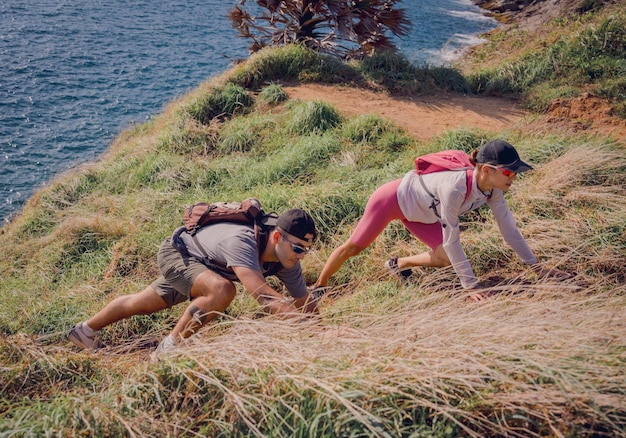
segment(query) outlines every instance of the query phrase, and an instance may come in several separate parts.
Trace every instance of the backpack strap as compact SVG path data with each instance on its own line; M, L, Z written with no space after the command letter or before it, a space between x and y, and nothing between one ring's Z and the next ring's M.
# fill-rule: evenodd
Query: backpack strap
M417 173L418 177L423 189L431 196L432 202L429 208L433 210L434 213L438 219L441 223L443 227L446 227L446 224L442 222L442 218L437 209L441 202L438 198L433 195L431 191L427 188L424 182L421 174ZM472 185L473 181L474 169L469 167L468 169L464 169L466 174L466 192L464 197L464 201L467 200L471 192Z
M207 253L202 246L199 241L197 237L197 233L193 232L195 233L190 233L195 244L198 249L201 253L203 257L203 259L212 263L213 263L217 261L210 259Z
M466 193L464 199L465 202L468 199L471 192L473 180L474 172L474 168L470 169L466 169Z
M261 259L262 255L266 248L270 237L270 231L276 229L278 216L276 213L269 213L262 216L258 222L255 222L255 236L258 244L259 254L259 264L263 270L264 264ZM270 262L269 267L263 276L269 276L274 275L284 268L280 262Z
M259 255L259 266L263 266L261 259L263 253L267 247L270 235L269 231L276 226L277 215L273 214L266 214L254 222L254 233ZM211 264L216 266L221 269L231 271L224 262L215 259L209 258L209 256L199 241L196 233L190 233L195 244L205 260ZM277 267L272 266L271 271L275 271L268 275L273 275L281 269L282 267L279 262Z

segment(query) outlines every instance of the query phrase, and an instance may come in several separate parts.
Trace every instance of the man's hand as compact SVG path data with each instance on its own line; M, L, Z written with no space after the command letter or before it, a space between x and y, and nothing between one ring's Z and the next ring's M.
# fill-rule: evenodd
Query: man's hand
M263 308L271 313L289 314L296 314L298 311L291 300L285 297L270 287L261 273L252 269L245 267L233 267L233 270L242 284L252 295Z
M319 307L318 309L319 300L315 299L309 292L307 295L303 297L294 299L294 304L301 312L319 314Z
M281 295L277 296L271 295L273 296L261 296L257 298L257 300L263 309L273 314L294 314L299 313L292 301L292 300Z

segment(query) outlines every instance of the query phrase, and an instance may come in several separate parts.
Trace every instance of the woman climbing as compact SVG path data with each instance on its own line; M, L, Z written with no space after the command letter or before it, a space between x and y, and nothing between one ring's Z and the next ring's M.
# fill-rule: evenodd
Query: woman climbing
M521 234L503 196L510 188L517 174L533 169L530 165L521 160L515 148L504 140L494 140L473 151L469 158L471 172L452 170L420 174L414 169L401 178L387 183L378 188L369 199L363 215L349 239L332 252L312 290L313 296L321 297L329 280L340 268L346 260L358 254L370 245L392 220L399 219L412 234L429 247L429 251L406 257L389 259L385 264L387 271L401 278L408 278L412 272L410 268L419 266L440 267L452 265L460 280L462 287L466 289L476 288L479 283L461 245L459 216L486 203L492 210L503 238L521 258L523 262L532 265L537 264L537 259ZM542 275L549 273L537 266L536 271ZM556 270L550 270L551 274L568 275ZM479 300L485 297L475 293L472 298Z

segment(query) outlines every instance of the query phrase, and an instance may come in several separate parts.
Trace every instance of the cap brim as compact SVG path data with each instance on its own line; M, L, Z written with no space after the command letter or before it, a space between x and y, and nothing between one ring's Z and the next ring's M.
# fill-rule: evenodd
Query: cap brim
M525 171L533 170L533 167L526 163L521 160L517 161L511 165L504 166L500 166L502 167L513 172L518 173L527 172Z

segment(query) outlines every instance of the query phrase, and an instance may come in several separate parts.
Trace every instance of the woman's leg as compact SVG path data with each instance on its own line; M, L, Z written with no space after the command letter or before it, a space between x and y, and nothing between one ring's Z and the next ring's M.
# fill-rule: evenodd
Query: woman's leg
M398 269L401 270L408 269L412 267L422 266L435 267L442 267L449 266L450 262L441 244L434 249L416 255L399 258L397 259Z
M380 187L372 194L367 203L363 215L349 239L333 251L316 282L314 287L322 287L327 285L329 279L338 271L345 261L361 252L371 244L392 220L404 218L397 201L397 189L402 179L398 179L387 183Z
M450 265L448 257L443 248L443 232L441 223L437 222L428 224L403 220L405 227L419 240L431 248L430 250L416 255L399 258L397 260L397 265L399 270L408 269L412 267L422 266L435 267L442 267Z
M322 287L327 285L328 281L340 268L349 258L358 254L365 249L356 245L349 239L333 251L324 266L315 284L315 287Z

